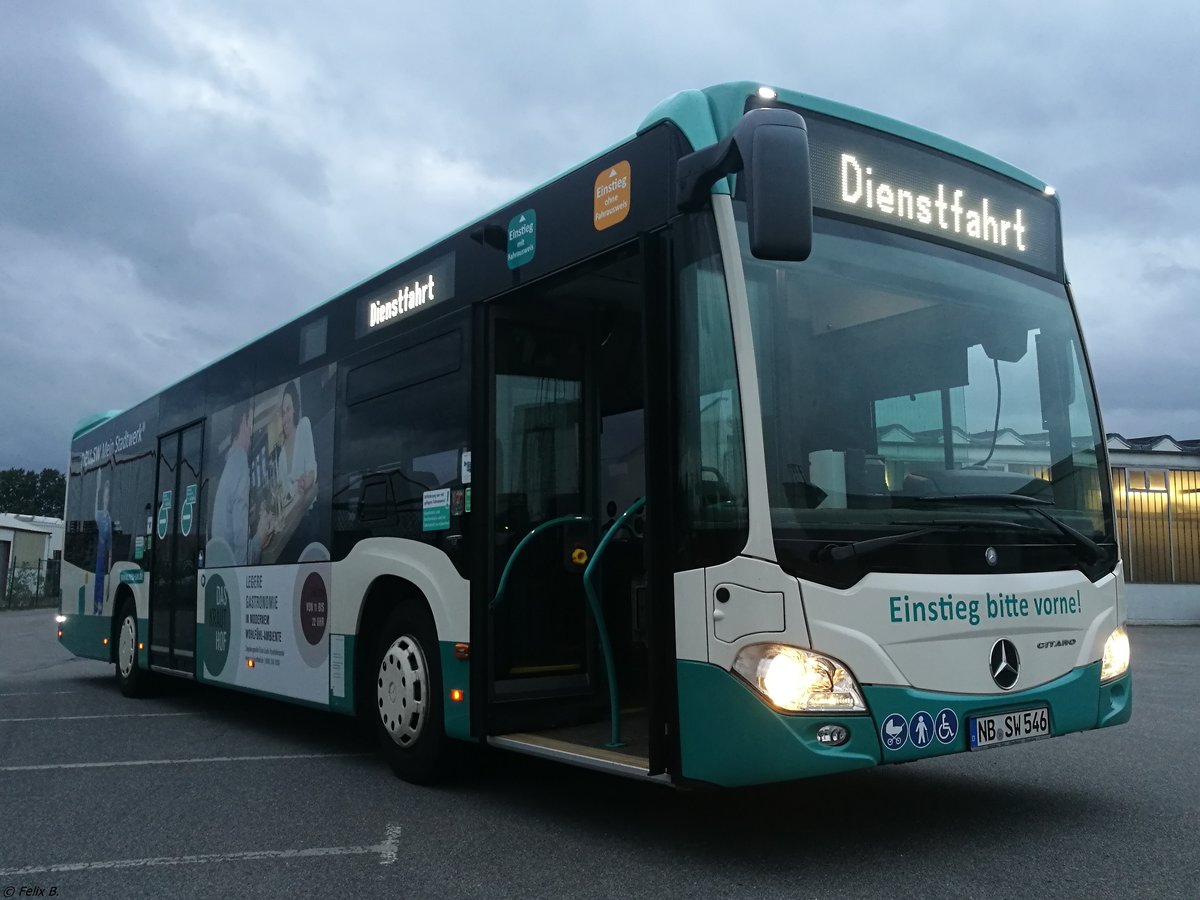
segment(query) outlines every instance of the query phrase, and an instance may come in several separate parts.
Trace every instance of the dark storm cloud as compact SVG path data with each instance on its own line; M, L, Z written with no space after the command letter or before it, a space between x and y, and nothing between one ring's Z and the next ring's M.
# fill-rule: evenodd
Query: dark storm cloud
M139 276L168 303L191 303L237 292L244 269L214 266L213 256L196 247L194 227L232 208L248 220L266 217L260 185L269 180L291 190L318 197L325 189L319 162L303 149L285 147L264 129L231 129L215 118L199 114L164 120L133 111L78 53L89 35L115 43L165 67L183 67L187 61L174 58L148 35L117 16L97 24L75 21L61 30L33 21L30 34L10 33L3 50L9 74L25 73L14 90L4 92L4 120L23 124L6 138L6 154L21 177L6 180L0 191L8 223L63 241L100 237L112 250L139 262ZM27 77L40 65L41 78Z
M368 3L217 4L20 2L7 5L0 35L0 367L29 390L1 394L0 466L61 464L72 423L87 412L131 404L414 249L629 134L655 102L680 89L753 77L892 115L984 149L1055 184L1063 199L1067 261L1110 429L1200 437L1200 415L1187 387L1200 379L1191 350L1200 238L1193 221L1200 191L1195 161L1197 123L1182 97L1200 78L1196 56L1197 12L1189 5L1044 4L879 3L815 4L461 4L419 7Z

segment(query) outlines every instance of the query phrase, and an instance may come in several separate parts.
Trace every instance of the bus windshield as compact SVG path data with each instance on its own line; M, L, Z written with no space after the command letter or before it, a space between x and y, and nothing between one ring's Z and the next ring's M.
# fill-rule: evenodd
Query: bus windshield
M1113 541L1106 482L1101 476L1102 445L1092 391L1066 286L1015 267L884 230L818 216L813 253L805 263L768 263L743 255L760 387L768 484L775 536L812 542L804 558L829 541L862 541L939 523L1010 525L1022 543L1065 544L1067 535L1034 506L1093 543ZM738 204L742 246L746 248L743 204Z

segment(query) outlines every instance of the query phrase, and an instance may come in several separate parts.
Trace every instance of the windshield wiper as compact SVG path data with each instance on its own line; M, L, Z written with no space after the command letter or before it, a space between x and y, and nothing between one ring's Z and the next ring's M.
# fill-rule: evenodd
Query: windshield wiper
M906 532L852 542L847 544L827 545L819 551L818 558L839 563L876 552L887 547L932 533L964 532L981 528L997 528L1039 531L1038 527L999 519L977 518L960 518L952 520L933 522L927 525ZM913 522L893 522L894 525L915 525L920 524Z
M1054 505L1051 501L1023 494L997 493L979 493L977 494L928 494L914 498L920 501L982 503L1000 503L1024 508L1040 516L1053 525L1060 533L1069 538L1084 552L1090 562L1098 562L1106 556L1106 551L1091 538L1043 508L1048 505Z
M878 551L889 546L939 531L958 530L941 526L932 526L911 531L852 542L848 544L826 546L819 552L818 557L837 562L842 562Z

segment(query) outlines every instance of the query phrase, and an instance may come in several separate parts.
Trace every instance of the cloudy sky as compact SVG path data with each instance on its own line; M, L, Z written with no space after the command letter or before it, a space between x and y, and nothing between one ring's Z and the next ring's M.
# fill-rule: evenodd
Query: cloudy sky
M74 422L92 412L129 405L631 132L654 103L680 89L748 78L841 100L941 132L1014 163L1057 186L1064 204L1065 249L1109 431L1200 437L1200 377L1195 308L1200 302L1200 127L1194 96L1200 85L1200 15L1196 4L888 2L582 3L219 2L4 0L0 14L0 466L63 467Z

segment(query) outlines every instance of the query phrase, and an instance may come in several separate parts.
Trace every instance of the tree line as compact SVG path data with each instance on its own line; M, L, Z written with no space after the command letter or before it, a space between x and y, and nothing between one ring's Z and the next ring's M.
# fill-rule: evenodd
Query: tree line
M16 468L0 470L0 512L13 514L45 516L63 518L66 487L65 474L49 467L39 471Z

